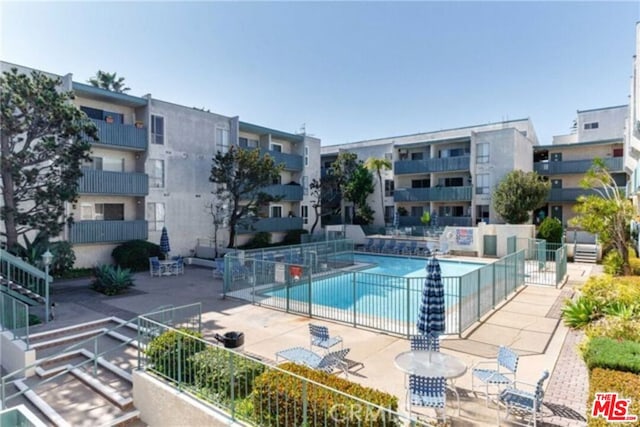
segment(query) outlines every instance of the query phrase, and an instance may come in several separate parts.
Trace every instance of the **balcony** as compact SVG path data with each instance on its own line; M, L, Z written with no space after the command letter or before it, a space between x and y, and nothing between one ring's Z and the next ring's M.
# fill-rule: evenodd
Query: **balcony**
M146 127L139 128L134 125L110 123L101 120L91 119L98 129L99 142L95 143L126 149L141 151L145 151L147 147L148 132Z
M129 173L106 171L87 169L82 169L83 175L79 181L79 194L121 195L134 196L144 196L148 195L148 176L143 173Z
M549 162L534 162L534 171L541 175L568 174L584 174L590 169L593 164L593 159L588 160L555 161ZM616 157L603 159L605 165L610 172L618 172L623 171L623 157Z
M441 172L468 171L470 166L470 156L461 156L459 157L437 158L433 158L422 160L402 160L394 162L394 172L396 175L407 174L415 174Z
M576 202L576 200L579 196L600 195L596 191L592 189L574 188L552 188L550 191L548 201L551 202ZM624 193L626 189L625 187L619 187L619 191Z
M260 190L274 197L282 196L281 201L303 201L303 190L302 186L298 185L272 185Z
M238 234L243 234L261 232L285 232L290 230L303 229L303 219L299 217L286 217L284 218L260 218L258 219L250 225L242 224L238 224L236 229Z
M436 216L432 217L431 226L472 226L472 218L467 216ZM417 216L399 216L399 227L412 226L425 226L421 221L421 217Z
M303 171L303 157L299 155L283 153L277 151L261 149L261 154L268 154L273 157L276 164L284 164L284 170L291 171Z
M103 221L99 220L93 221L75 221L69 228L69 241L74 244L89 243L113 243L139 239L145 241L148 237L148 226L146 220L121 221Z
M394 201L399 202L437 201L472 201L472 191L473 187L468 186L466 187L442 187L420 188L406 188L396 189L394 193Z

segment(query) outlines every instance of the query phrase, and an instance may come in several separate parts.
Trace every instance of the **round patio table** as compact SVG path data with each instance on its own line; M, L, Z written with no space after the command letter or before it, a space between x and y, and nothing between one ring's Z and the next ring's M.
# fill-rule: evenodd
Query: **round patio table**
M454 356L439 352L435 352L423 350L413 350L398 354L395 359L395 364L397 368L408 374L416 375L426 377L443 377L447 379L455 379L465 374L467 367L464 363Z

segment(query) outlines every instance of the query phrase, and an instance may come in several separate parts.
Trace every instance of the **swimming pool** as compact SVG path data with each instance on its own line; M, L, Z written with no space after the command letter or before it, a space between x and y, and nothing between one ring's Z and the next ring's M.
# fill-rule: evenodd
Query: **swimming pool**
M305 304L312 303L317 314L323 311L330 313L332 318L341 315L335 311L341 311L364 316L411 322L416 321L426 274L426 259L421 259L363 254L354 254L354 262L372 264L372 267L355 272L348 272L314 280L310 286L306 283L270 290L263 295ZM446 259L439 259L445 291L445 304L449 307L458 302L459 285L459 277L480 268L486 264L465 262Z

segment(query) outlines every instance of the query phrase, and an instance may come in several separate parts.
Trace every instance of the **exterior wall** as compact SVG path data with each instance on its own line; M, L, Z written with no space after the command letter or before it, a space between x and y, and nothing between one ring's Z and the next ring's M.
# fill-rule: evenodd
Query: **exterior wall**
M625 131L625 168L627 172L632 175L631 184L628 193L631 197L637 211L640 212L640 201L638 196L640 188L640 87L640 21L636 25L636 39L635 54L633 57L633 62L632 73L630 81L630 90L629 109Z
M86 107L94 108L110 112L123 114L123 124L134 124L136 120L136 108L126 106L88 98L78 94L73 102L79 107L83 106Z
M316 219L315 212L312 206L315 199L311 194L310 184L314 179L320 181L321 153L321 141L317 138L309 136L305 136L301 155L303 155L303 168L302 175L304 178L300 184L304 184L303 193L303 201L299 204L300 208L297 215L302 216L301 210L302 206L307 206L308 216L306 223L303 225L306 230L310 231ZM314 232L320 228L320 221L319 220ZM304 160L308 157L308 161Z
M31 365L35 363L36 359L36 353L35 349L27 350L25 343L20 340L13 340L10 331L0 332L0 365L8 372L13 372ZM29 377L35 374L35 369L30 369L25 372L25 376Z
M93 146L90 151L92 157L100 157L114 159L124 159L124 168L123 172L139 172L138 164L138 160L140 155L135 152L131 151L119 150L114 150L97 146Z
M628 105L617 106L599 109L578 111L577 126L578 142L584 142L613 139L622 139L624 134L624 126L628 111ZM585 125L590 123L598 123L597 129L585 129Z
M113 259L111 256L112 251L119 245L115 244L78 244L73 246L76 257L75 268L90 268L105 264L113 264Z

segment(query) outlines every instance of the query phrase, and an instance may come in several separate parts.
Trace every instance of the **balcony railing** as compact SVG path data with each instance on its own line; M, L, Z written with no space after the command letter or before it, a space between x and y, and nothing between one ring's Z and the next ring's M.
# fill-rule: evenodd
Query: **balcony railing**
M438 172L468 171L470 166L470 156L461 156L459 157L437 158L433 158L422 160L402 160L394 162L394 172L396 175L405 174L414 174Z
M435 216L431 218L431 226L472 226L472 221L471 217L465 216ZM399 226L403 227L408 226L422 226L424 225L421 220L421 217L417 216L399 216Z
M600 195L596 191L592 189L574 188L552 188L550 191L548 201L553 202L558 202L562 201L571 202L575 202L578 197L584 195L584 196L593 195ZM624 193L626 189L625 187L619 187L619 190Z
M303 228L303 219L300 217L287 217L283 218L260 218L250 224L238 224L236 229L239 234L253 233L258 232L281 232Z
M148 176L143 173L129 173L83 169L83 177L79 178L79 194L125 195L134 196L144 196L148 195Z
M124 149L130 149L144 151L147 149L148 132L146 127L139 128L134 125L110 123L101 120L91 119L97 127L99 140L98 144L120 147Z
M549 162L534 162L534 171L541 175L568 174L584 174L593 166L593 159L590 160L553 161ZM618 172L623 170L623 158L621 157L603 159L605 165L608 170L612 172Z
M109 243L140 239L145 241L148 237L148 226L146 220L121 221L97 220L93 221L76 221L70 226L69 233L69 238L70 242L75 244L84 243Z
M302 186L298 185L272 185L260 190L274 197L282 196L282 201L303 201L303 190Z
M406 188L396 189L394 193L394 202L400 202L427 201L472 201L472 187L468 186L466 187L442 187L420 188Z
M276 164L284 164L284 170L291 171L303 171L303 160L302 156L293 154L283 153L277 151L261 149L261 154L268 154L273 157Z

